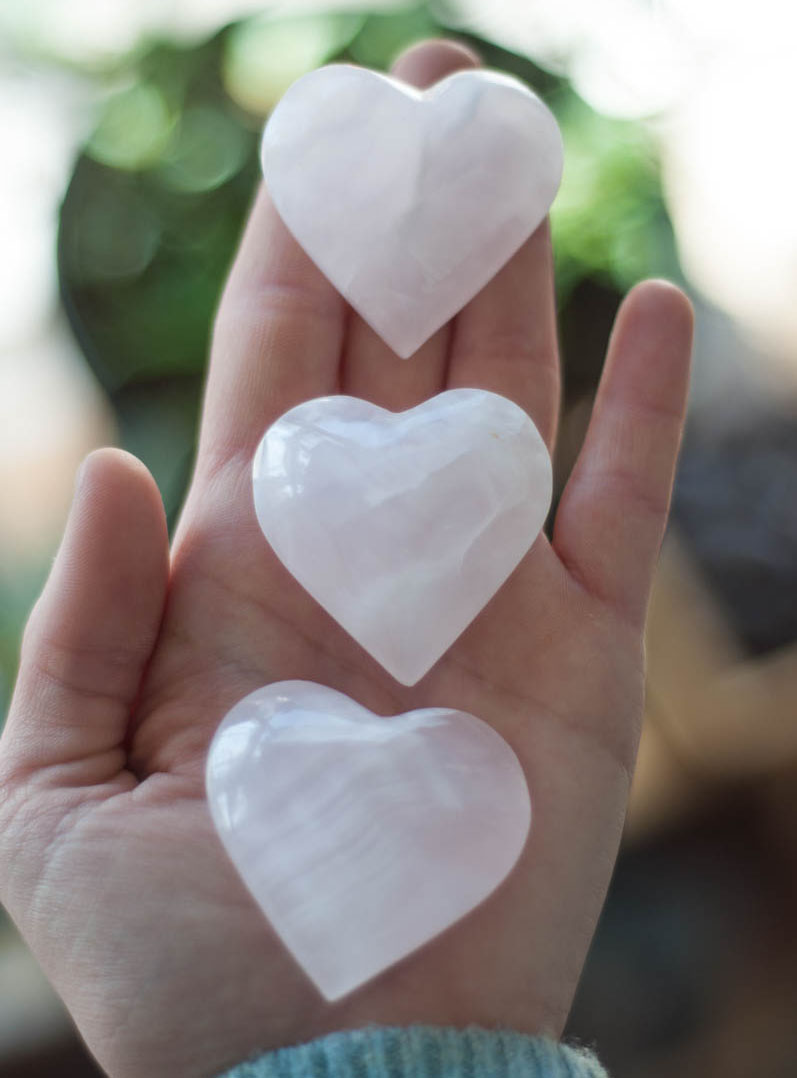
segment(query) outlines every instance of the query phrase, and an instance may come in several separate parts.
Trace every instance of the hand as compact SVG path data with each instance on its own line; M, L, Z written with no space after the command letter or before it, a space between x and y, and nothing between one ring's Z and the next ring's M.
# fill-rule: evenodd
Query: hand
M411 690L396 684L321 610L276 561L258 528L251 503L250 461L265 427L302 400L343 390L400 411L452 386L478 386L506 395L528 411L551 446L557 421L559 384L550 242L545 224L479 296L410 361L400 361L355 317L294 243L261 191L221 304L216 325L196 469L170 557L163 511L155 484L140 462L117 450L95 452L82 470L61 550L24 636L19 678L0 752L0 873L2 898L99 1061L114 1078L211 1075L252 1053L364 1023L483 1024L559 1035L567 1015L617 854L643 706L643 629L648 593L667 512L684 411L692 314L685 296L667 283L647 282L632 291L618 315L587 439L558 509L552 544L542 536L505 586L435 668ZM464 709L491 723L516 750L528 777L535 813L531 838L516 871L482 907L429 945L337 1005L326 1004L289 957L243 886L214 835L204 797L203 770L209 741L228 708L263 683L292 678L320 681L384 715L429 705ZM398 74L422 86L476 61L460 47L438 43L415 47L399 61Z

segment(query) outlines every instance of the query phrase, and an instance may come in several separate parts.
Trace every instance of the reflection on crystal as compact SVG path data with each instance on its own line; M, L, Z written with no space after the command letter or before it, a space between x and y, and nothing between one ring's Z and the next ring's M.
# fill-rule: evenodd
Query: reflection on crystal
M328 1000L341 997L421 946L483 901L509 873L525 843L530 823L530 802L523 771L509 745L486 723L466 713L436 708L389 718L377 717L344 695L313 683L297 681L265 686L238 703L225 718L212 743L206 767L209 804L220 838L247 886L289 950Z

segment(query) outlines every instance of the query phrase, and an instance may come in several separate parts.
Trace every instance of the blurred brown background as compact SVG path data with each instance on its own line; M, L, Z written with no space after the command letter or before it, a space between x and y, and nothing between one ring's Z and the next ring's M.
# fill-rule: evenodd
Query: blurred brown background
M450 0L429 4L296 2L268 7L246 0L30 0L0 5L0 112L6 155L0 179L0 723L11 692L20 630L57 544L78 463L90 448L113 441L140 455L157 477L172 521L188 479L209 324L257 174L257 137L267 112L296 76L334 58L382 68L412 40L445 32L473 42L487 62L527 80L552 105L567 144L564 182L553 213L567 401L557 468L560 484L580 445L613 313L623 292L643 275L667 275L687 287L698 309L694 380L686 442L649 623L647 720L623 852L571 1020L569 1034L595 1045L615 1078L732 1078L797 1076L797 370L797 145L793 137L793 16L781 0L761 0L753 7L714 0ZM59 1005L0 909L0 1078L94 1075Z

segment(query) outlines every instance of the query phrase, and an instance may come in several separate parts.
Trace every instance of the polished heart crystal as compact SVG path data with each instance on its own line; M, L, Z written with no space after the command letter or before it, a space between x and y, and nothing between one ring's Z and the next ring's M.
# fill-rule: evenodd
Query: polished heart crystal
M269 192L284 222L306 252L354 308L400 356L408 357L482 288L541 223L556 194L561 177L563 153L559 128L547 107L521 82L498 73L479 71L457 72L423 93L393 78L353 66L332 65L303 76L288 90L268 121L262 143L262 164Z
M256 451L253 467L254 501L259 524L276 554L307 591L399 682L413 685L433 666L504 582L536 539L549 509L552 485L550 458L542 438L528 415L510 400L480 389L449 390L404 413L391 413L368 402L345 396L319 398L294 407L269 428Z
M288 949L328 1000L338 999L421 946L482 902L510 872L526 841L532 812L523 771L511 748L491 727L469 714L441 708L420 710L389 718L378 717L339 692L309 682L289 681L262 687L238 703L224 719L211 745L207 766L207 788L211 813L224 846L251 893Z

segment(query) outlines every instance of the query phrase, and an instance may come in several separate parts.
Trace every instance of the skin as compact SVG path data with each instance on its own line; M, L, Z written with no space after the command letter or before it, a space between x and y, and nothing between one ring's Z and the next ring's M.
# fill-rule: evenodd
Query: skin
M552 542L541 536L515 573L443 659L414 688L399 687L310 599L274 558L255 521L250 490L250 458L266 426L299 401L343 390L400 411L448 387L475 386L503 393L527 410L552 448L560 402L550 236L546 223L470 305L408 361L401 361L350 311L292 240L260 191L217 316L196 470L171 551L158 489L142 464L119 450L100 450L86 459L61 547L24 636L18 682L0 748L0 896L69 1009L90 1049L112 1078L211 1075L254 1052L369 1023L482 1024L558 1036L563 1028L616 858L637 746L643 702L643 632L648 595L668 508L687 391L693 313L685 296L667 282L648 281L633 289L619 311L586 441L560 503ZM203 772L208 743L223 715L237 700L264 683L291 678L313 680L342 691L382 715L433 705L464 709L490 723L513 747L526 771L535 810L533 832L516 870L484 905L430 944L336 1005L326 1004L277 940L222 851L204 801ZM435 41L414 47L397 61L396 74L422 87L478 60L460 46Z

